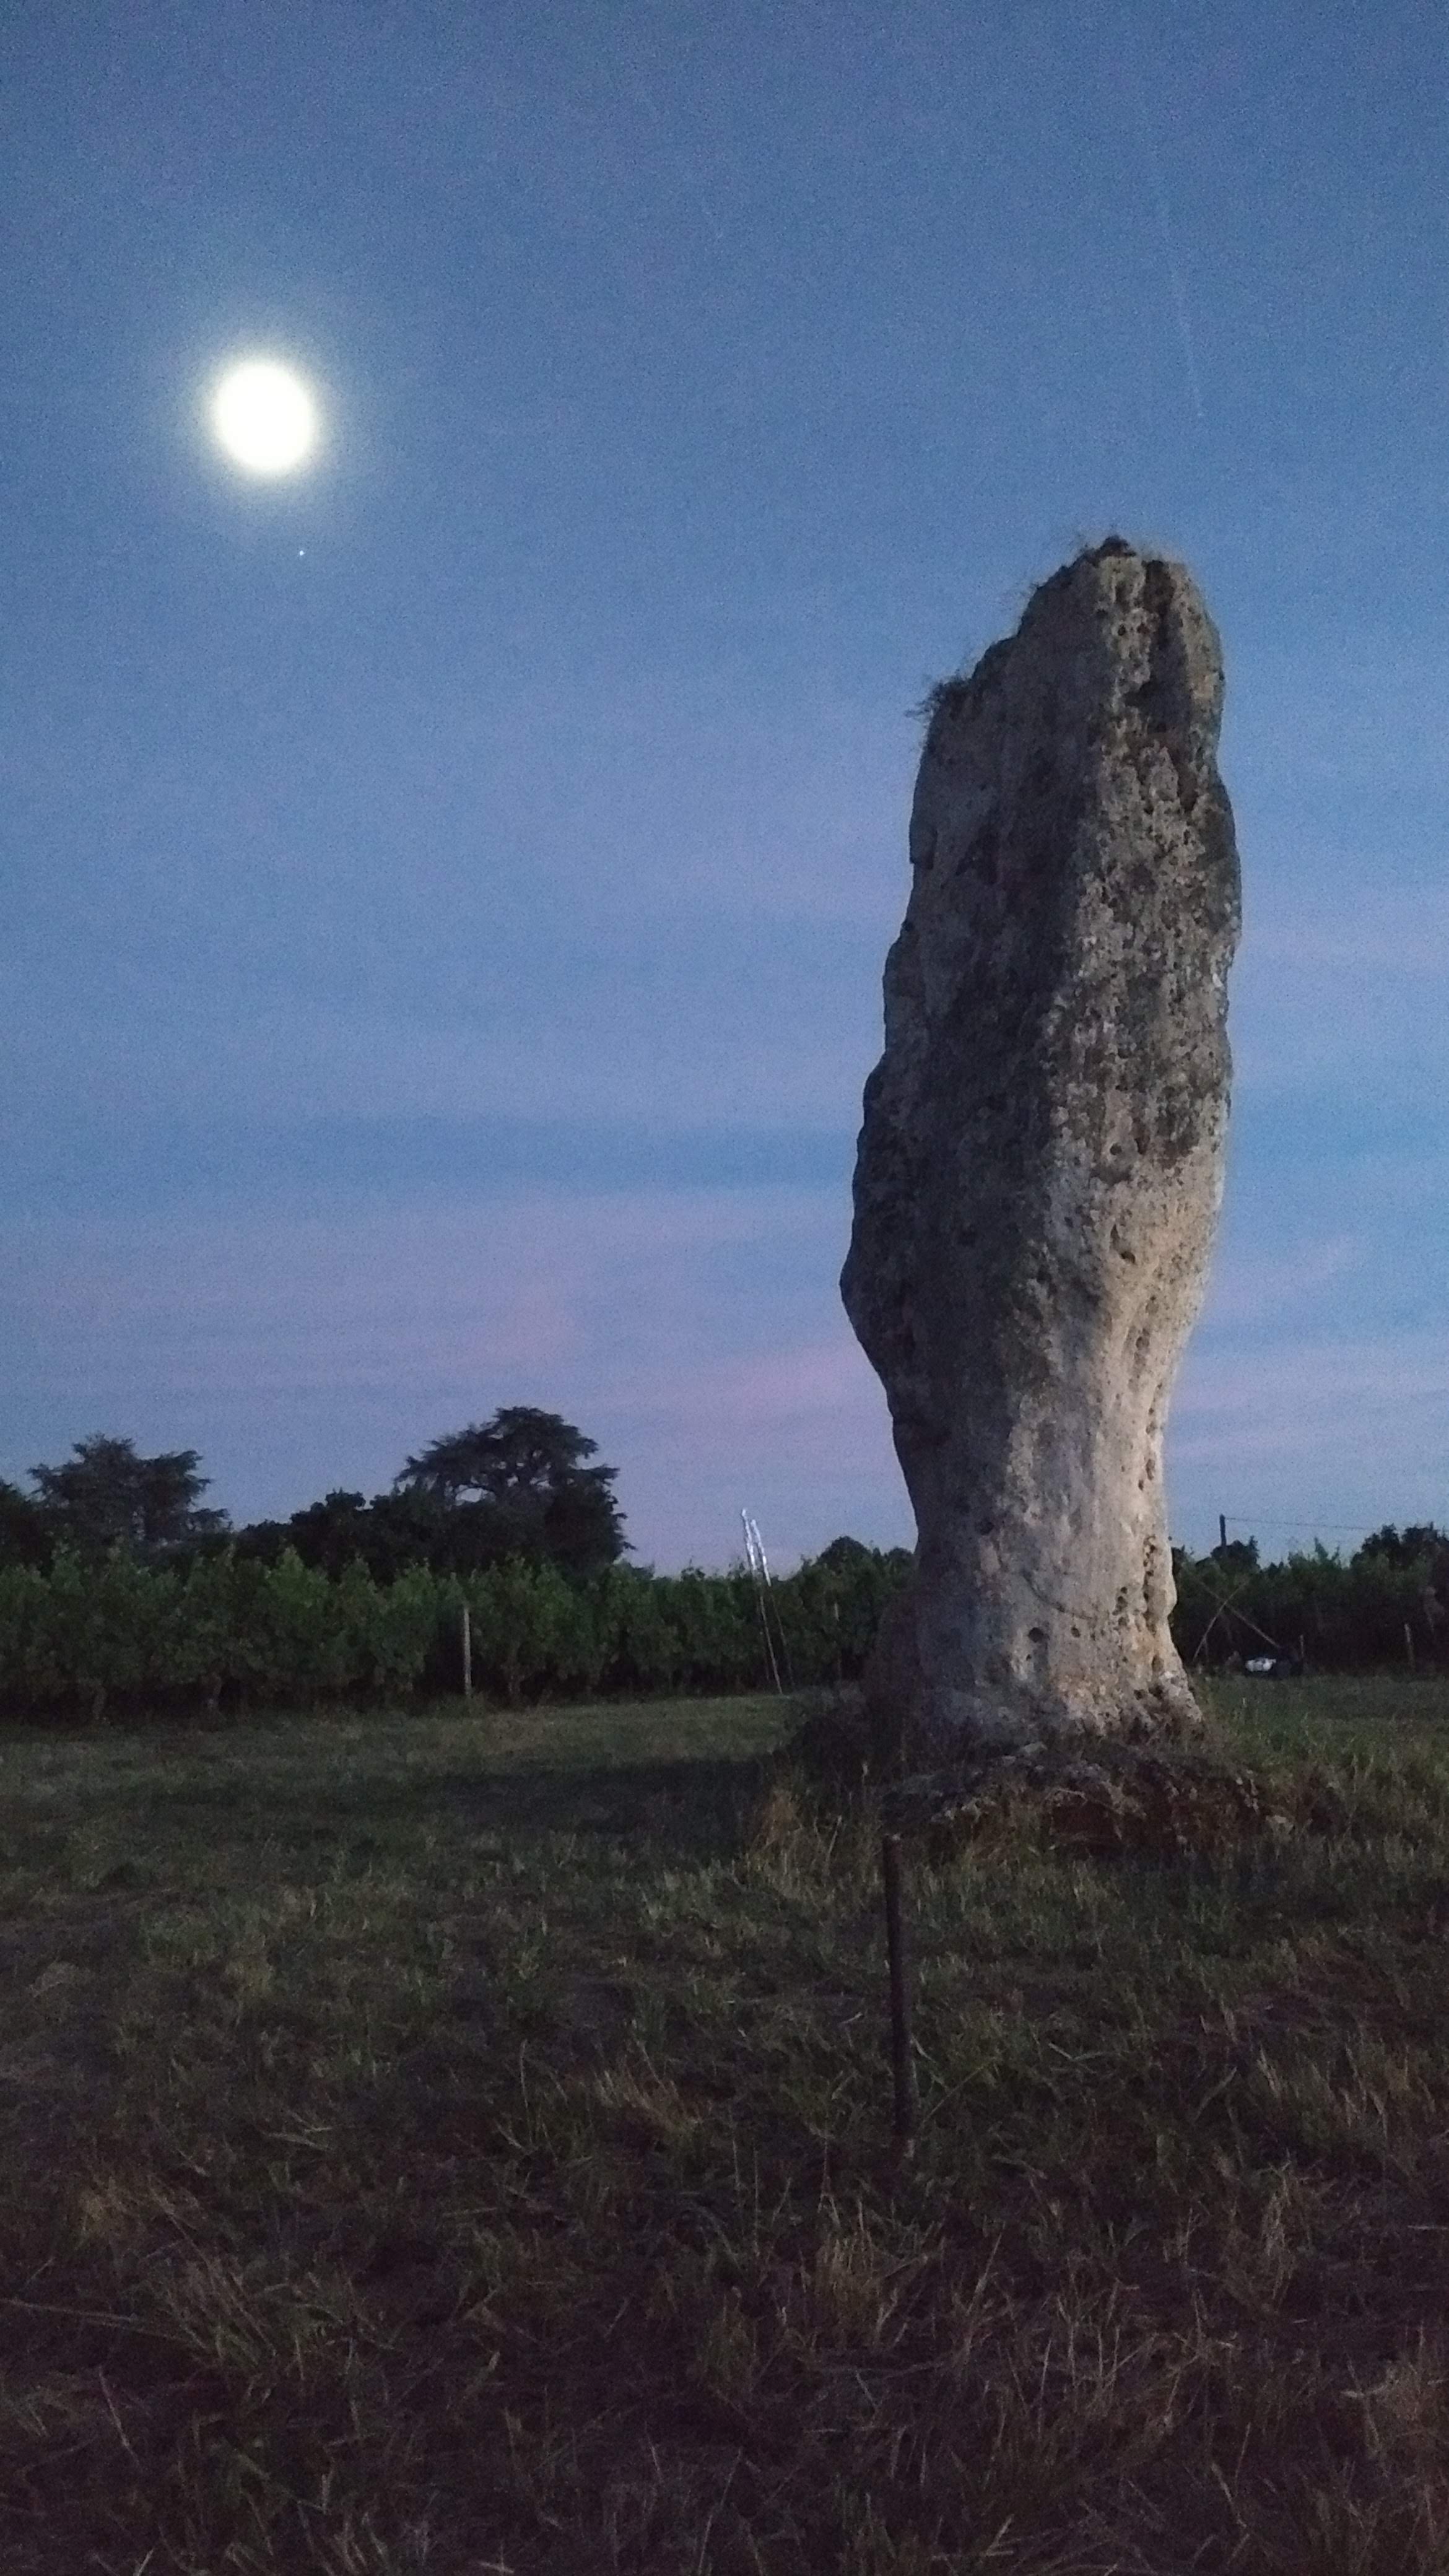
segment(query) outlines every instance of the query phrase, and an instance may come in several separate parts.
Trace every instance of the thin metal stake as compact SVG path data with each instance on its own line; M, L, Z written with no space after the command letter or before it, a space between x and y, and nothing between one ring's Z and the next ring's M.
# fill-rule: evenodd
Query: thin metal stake
M748 1565L754 1581L770 1675L777 1695L784 1695L784 1688L771 1631L769 1612L769 1576L758 1532L746 1511L742 1510L741 1515Z
M470 1607L465 1601L461 1613L461 1633L463 1676L463 1694L466 1700L472 1696L472 1648Z
M882 1875L887 1933L894 2105L893 2133L898 2143L911 2141L916 2127L916 2100L910 2026L910 1998L901 1890L901 1836L888 1832L882 1837Z

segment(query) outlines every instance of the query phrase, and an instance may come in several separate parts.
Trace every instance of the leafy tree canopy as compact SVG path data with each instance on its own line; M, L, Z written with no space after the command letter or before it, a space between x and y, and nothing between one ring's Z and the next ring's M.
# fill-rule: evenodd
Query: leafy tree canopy
M1356 1552L1355 1562L1375 1556L1402 1570L1424 1559L1435 1559L1446 1543L1444 1535L1432 1524L1407 1526L1401 1531L1392 1523L1372 1533Z
M7 1481L0 1479L0 1563L45 1566L50 1560L55 1533L38 1501Z
M879 1550L846 1534L829 1541L813 1562L841 1576L885 1566L895 1573L904 1574L913 1565L913 1551L901 1547Z
M535 1408L514 1407L435 1440L407 1462L389 1491L367 1498L360 1492L337 1488L283 1522L259 1522L237 1534L238 1553L273 1563L290 1547L309 1565L335 1576L359 1560L378 1581L389 1582L408 1566L426 1563L436 1573L474 1574L514 1558L552 1564L568 1575L585 1579L604 1572L626 1553L620 1513L612 1492L615 1469L595 1464L596 1444L559 1416Z
M287 1522L258 1522L239 1534L239 1553L274 1562L291 1547L305 1563L335 1576L360 1560L376 1580L391 1581L408 1566L425 1562L441 1573L492 1561L461 1543L460 1517L429 1496L386 1492L368 1500L362 1493L335 1488L319 1501L293 1514Z
M199 1497L210 1481L199 1473L199 1453L191 1449L142 1458L130 1439L98 1434L75 1443L72 1457L59 1466L37 1465L30 1470L42 1514L53 1533L81 1551L95 1552L120 1544L142 1555L155 1555L227 1528L227 1514L199 1507Z
M595 1483L612 1481L615 1469L583 1467L583 1461L596 1455L598 1445L560 1417L532 1407L500 1408L488 1421L439 1438L405 1464L394 1486L429 1492L452 1504L470 1496L496 1502L545 1501L581 1476Z
M609 1466L584 1464L597 1456L597 1444L558 1415L530 1406L501 1407L489 1420L440 1437L407 1461L395 1481L394 1493L477 1514L477 1536L491 1555L547 1555L572 1573L600 1572L626 1552L621 1514L612 1490L617 1471Z
M847 1535L840 1535L825 1546L815 1561L819 1565L837 1573L854 1571L870 1562L874 1552L863 1543Z

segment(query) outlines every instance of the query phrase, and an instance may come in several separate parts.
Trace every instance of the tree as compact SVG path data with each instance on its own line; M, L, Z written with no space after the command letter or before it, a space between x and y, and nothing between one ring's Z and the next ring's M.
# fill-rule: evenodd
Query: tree
M464 1513L476 1521L480 1557L547 1557L574 1574L589 1575L617 1562L626 1549L620 1512L612 1491L616 1469L582 1463L597 1456L597 1444L559 1416L531 1407L501 1407L490 1420L438 1438L407 1462L395 1481L395 1493L430 1498L451 1513Z
M322 1500L294 1513L286 1523L263 1521L238 1534L240 1552L275 1562L288 1546L308 1565L338 1577L349 1564L360 1560L377 1582L389 1582L406 1568L423 1563L441 1572L480 1561L467 1544L466 1511L451 1512L433 1496L420 1492L388 1492L366 1499L361 1493L334 1488Z
M1401 1533L1395 1525L1389 1524L1365 1538L1352 1561L1356 1564L1370 1558L1379 1558L1399 1570L1408 1569L1423 1560L1436 1560L1445 1543L1444 1536L1433 1524L1407 1526Z
M384 1570L376 1561L375 1531L370 1507L363 1493L333 1488L322 1500L292 1514L284 1529L278 1524L258 1525L269 1536L275 1531L277 1543L268 1550L274 1561L289 1543L305 1564L337 1578L347 1566L360 1558L374 1575Z
M0 1478L0 1564L41 1567L49 1563L55 1534L39 1502L9 1482Z
M191 1449L141 1458L130 1439L98 1434L74 1444L74 1457L57 1467L38 1465L30 1470L42 1514L58 1538L84 1553L102 1552L119 1543L142 1555L156 1556L227 1527L227 1514L199 1507L198 1499L210 1481L198 1473L199 1453Z

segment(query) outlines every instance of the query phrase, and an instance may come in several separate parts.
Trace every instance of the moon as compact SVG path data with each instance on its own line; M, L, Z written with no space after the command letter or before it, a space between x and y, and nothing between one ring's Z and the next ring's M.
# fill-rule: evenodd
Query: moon
M319 427L317 407L310 390L292 370L273 360L251 360L230 368L215 389L211 406L212 424L221 446L234 462L255 475L274 476L292 471L303 463L316 445Z

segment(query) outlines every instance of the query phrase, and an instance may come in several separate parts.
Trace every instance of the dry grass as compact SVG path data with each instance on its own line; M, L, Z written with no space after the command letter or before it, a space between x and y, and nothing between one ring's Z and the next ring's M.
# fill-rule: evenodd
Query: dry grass
M1428 1684L1240 1690L1222 1713L1278 1827L1165 1850L1063 1848L1025 1811L911 1877L923 2126L913 2163L892 2167L874 1834L762 1759L779 1724L770 1704L303 1722L212 1735L27 1737L0 1746L0 2284L0 2564L15 2576L414 2576L937 2574L1123 2575L1422 2576L1449 2569L1449 1703Z

